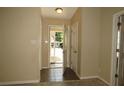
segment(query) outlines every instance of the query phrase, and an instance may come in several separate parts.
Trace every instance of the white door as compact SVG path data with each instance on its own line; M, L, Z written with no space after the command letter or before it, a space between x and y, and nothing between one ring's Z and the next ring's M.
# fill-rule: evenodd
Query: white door
M64 70L67 66L67 29L65 25L64 27L64 42L63 53L64 65Z
M78 56L78 22L77 22L73 24L71 28L71 67L77 74L77 70Z
M70 35L70 26L65 26L64 29L65 27L64 32L64 45L63 52L64 64L64 68L70 67L70 38L71 40Z
M120 42L119 46L120 44L119 49L119 54L118 61L119 65L118 69L119 67L118 74L118 85L124 85L124 16L121 16L121 19L122 23L121 21L120 33L120 37L119 42Z

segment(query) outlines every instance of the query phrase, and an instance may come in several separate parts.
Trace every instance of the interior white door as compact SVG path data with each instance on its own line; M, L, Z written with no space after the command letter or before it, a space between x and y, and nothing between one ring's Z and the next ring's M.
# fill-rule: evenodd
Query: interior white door
M74 23L71 27L71 67L77 74L77 70L78 56L78 22Z
M71 33L70 26L65 26L64 29L64 45L63 52L64 64L64 68L70 67L70 38L71 40L70 35L71 37L70 33L71 35L70 31Z

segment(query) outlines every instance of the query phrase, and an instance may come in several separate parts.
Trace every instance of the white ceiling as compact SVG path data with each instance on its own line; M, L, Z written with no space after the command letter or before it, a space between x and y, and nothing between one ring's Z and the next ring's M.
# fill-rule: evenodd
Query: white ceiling
M73 15L75 12L77 8L78 7L60 7L63 8L63 13L61 14L57 14L55 10L57 8L55 7L43 7L41 8L42 14L42 16L45 17L55 18L66 19L70 19Z

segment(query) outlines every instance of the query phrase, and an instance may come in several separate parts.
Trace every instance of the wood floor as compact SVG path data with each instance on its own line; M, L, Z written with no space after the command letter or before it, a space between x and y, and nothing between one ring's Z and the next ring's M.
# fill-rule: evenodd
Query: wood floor
M63 68L51 68L51 69L43 69L43 70L41 70L41 82L65 81L65 80L79 80L79 78L77 76L74 72L73 70L70 69L70 68L67 68L65 69L65 72L63 72L64 71ZM64 74L63 74L64 73Z
M35 84L26 84L24 85L33 86L109 86L100 80L96 78L92 78L94 79L90 79L78 80L71 80L60 82L62 81L54 82L43 82Z
M96 78L91 79L87 79L79 80L79 79L75 73L69 68L66 69L63 75L63 69L61 68L56 68L52 69L45 69L41 71L41 82L39 83L21 84L17 84L12 86L107 86L107 84L106 84L102 81Z
M41 86L107 86L107 84L106 84L102 81L96 78L90 79L86 79L80 80L73 70L69 69L71 68L66 68L65 72L64 73L63 75L63 69L61 68L55 68L53 69L45 69L41 71L41 83L36 84L32 84L32 85Z

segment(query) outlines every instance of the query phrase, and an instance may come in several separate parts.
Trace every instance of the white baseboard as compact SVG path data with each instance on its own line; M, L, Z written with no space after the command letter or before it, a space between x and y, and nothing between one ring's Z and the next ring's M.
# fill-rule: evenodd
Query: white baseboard
M48 69L50 67L42 67L42 69Z
M76 74L79 78L80 80L80 76L77 72Z
M98 78L98 76L89 76L85 77L80 77L80 79L87 79Z
M4 82L0 82L0 86L5 85L10 85L21 84L34 83L39 83L41 81L39 80L27 80L23 81L12 81Z
M110 86L111 84L102 78L100 77L97 78L99 79L105 83Z
M109 85L111 84L102 78L98 76L89 76L87 77L80 77L80 79L87 79L98 78L99 79L108 85Z

